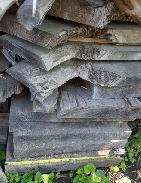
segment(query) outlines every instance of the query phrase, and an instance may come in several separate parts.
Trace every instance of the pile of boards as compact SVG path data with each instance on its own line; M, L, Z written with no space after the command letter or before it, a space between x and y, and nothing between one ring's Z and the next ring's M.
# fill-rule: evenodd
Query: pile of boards
M89 162L93 162L100 167L110 166L114 164L118 164L121 160L121 156L125 153L124 149L132 132L127 122L141 119L141 45L141 29L140 25L141 19L140 15L137 11L140 6L139 0L137 0L137 10L133 0L126 4L121 0L41 0L39 1L27 0L20 2L13 0L0 1L0 5L3 9L0 14L1 19L0 24L0 45L1 49L0 56L0 101L5 107L7 104L7 111L2 110L0 118L0 124L4 137L0 137L0 141L7 143L6 171L11 173L39 171L60 171L73 170ZM8 112L9 108L9 132L8 129ZM7 132L8 130L8 142L7 139Z

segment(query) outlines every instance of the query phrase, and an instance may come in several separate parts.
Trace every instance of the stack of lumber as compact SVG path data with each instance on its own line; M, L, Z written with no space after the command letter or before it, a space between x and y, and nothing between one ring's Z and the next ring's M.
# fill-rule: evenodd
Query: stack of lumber
M0 43L2 59L2 77L0 81L0 102L5 102L9 97L11 101L9 119L9 130L7 150L6 171L11 173L43 170L44 171L60 171L73 170L91 161L100 167L110 166L114 164L118 164L121 160L121 156L125 153L124 149L132 132L128 125L128 121L133 121L137 119L141 119L141 61L141 29L140 25L141 19L139 11L140 5L139 0L135 2L130 1L126 4L121 0L55 0L26 0L21 2L17 5L15 0L5 0L3 4L0 0L0 6L3 10L1 13L0 30L2 35L0 37Z

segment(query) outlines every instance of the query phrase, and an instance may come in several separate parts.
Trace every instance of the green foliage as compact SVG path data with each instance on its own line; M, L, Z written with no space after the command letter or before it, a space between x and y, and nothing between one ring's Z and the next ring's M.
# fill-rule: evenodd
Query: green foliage
M56 177L56 179L60 177L60 173L54 174L43 174L39 172L35 173L37 174L28 173L20 175L22 174L7 174L8 182L9 183L53 183L53 181Z
M90 163L88 164L82 168L80 169L78 169L77 173L76 171L76 175L73 180L73 183L111 183L110 178L111 177L106 176L105 172L102 170L96 170L96 168L94 164Z
M2 151L0 151L0 161L6 160L5 159L6 157L4 152Z
M129 163L133 163L137 161L138 159L139 154L141 154L141 132L136 133L135 135L133 135L129 138L128 145L126 149L127 153L125 159L124 157L126 164Z

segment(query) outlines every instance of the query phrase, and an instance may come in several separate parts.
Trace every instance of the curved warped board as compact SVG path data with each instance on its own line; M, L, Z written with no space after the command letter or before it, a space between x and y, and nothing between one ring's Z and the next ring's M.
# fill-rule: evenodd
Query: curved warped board
M0 76L0 103L5 102L7 99L8 98L12 96L14 94L20 94L22 92L23 88L21 84L13 78L10 76L6 74L4 74Z
M0 46L2 46L6 49L11 51L11 52L20 56L31 63L32 64L40 68L44 69L48 71L55 67L56 66L71 59L76 58L84 60L123 60L121 61L128 60L141 60L141 47L133 46L126 46L104 45L97 45L94 43L84 43L72 42L64 44L52 50L38 46L22 39L9 35L4 35L0 37Z
M79 77L96 85L109 87L116 86L127 86L140 85L141 79L141 75L140 71L141 67L141 63L137 61L132 62L128 61L124 62L112 61L114 62L108 61L94 61L96 62L90 61L85 61L74 59L71 60L66 62L62 64L47 72L47 71L37 68L23 61L20 62L14 66L7 70L7 73L28 87L29 87L31 92L34 97L42 103L49 95L51 95L54 90L61 86L68 81L74 78Z
M59 171L76 170L76 169L85 165L89 162L91 161L93 163L98 167L108 167L114 164L118 164L120 163L122 159L114 156L108 156L106 152L94 152L92 153L90 152L86 154L84 153L78 153L73 155L73 157L68 155L69 156L65 157L59 155L59 157L52 158L52 157L48 158L44 157L34 158L17 159L13 158L13 149L12 134L9 134L9 140L7 150L7 156L5 166L5 171L8 173L22 173L40 171L41 169L44 171ZM105 155L99 155L97 156L98 153L105 154L107 155L103 156Z
M112 13L113 7L114 7L112 2L108 1L105 4L104 0L103 1L103 6L99 7L98 5L98 1L93 1L93 7L88 1L84 1L82 4L82 0L56 0L49 12L49 15L53 16L58 17L76 22L92 26L96 28L104 28L109 22L109 17ZM100 4L101 0L99 3Z
M1 73L7 69L8 69L8 68L10 65L9 61L5 58L4 54L0 51L0 73Z
M0 20L1 20L8 9L14 4L18 2L18 0L0 0Z
M51 7L55 0L41 0L39 1L35 0L37 1L31 0L25 0L18 10L17 15L19 21L26 29L31 31L32 30L40 24L41 24L46 14Z
M70 84L66 84L62 89L59 100L58 115L58 119L59 117L70 118L93 118L97 120L105 120L110 119L108 120L117 119L123 119L129 114L132 120L131 121L139 117L137 116L141 114L141 103L139 99L135 98L128 97L123 99L122 98L118 99L114 99L101 98L97 99L93 98L93 95L90 95L89 89L85 89L79 85L74 84L68 85Z
M141 0L127 0L129 1L121 0L114 0L115 5L122 11L126 13L128 15L129 15L138 22L141 23Z
M85 37L90 36L92 35L94 31L91 27L87 28L85 26L75 25L73 23L69 23L65 21L56 20L48 18L46 21L45 19L39 27L38 25L38 28L31 31L26 30L18 21L15 16L11 15L7 15L2 18L0 25L0 31L6 32L7 33L18 37L38 45L44 47L49 48L53 48L56 46L61 44L62 43L67 42L69 38L76 37Z
M109 150L109 153L115 153L113 149L123 149L127 143L127 141L131 134L131 130L128 126L127 122L105 122L99 123L95 122L77 123L47 123L41 122L37 124L36 122L25 122L21 121L15 128L13 135L13 144L14 150L13 154L15 158L22 158L48 156L48 157L59 156L59 154L66 156L70 155L72 158L74 154L81 153L86 155L87 152L92 152ZM96 140L99 139L99 141Z

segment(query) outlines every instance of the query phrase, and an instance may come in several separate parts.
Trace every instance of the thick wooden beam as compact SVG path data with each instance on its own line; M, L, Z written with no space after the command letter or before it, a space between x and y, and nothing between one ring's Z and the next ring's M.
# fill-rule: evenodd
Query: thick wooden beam
M35 0L37 1L31 0L25 0L18 10L17 15L19 21L26 29L31 31L32 30L40 24L41 24L46 14L51 7L55 0Z
M113 147L120 149L124 148L130 135L131 135L131 131L126 122L117 122L99 123L95 122L77 123L46 123L42 122L38 123L32 122L23 122L21 121L17 127L16 125L13 135L14 151L13 153L15 158L40 157L45 156L50 157L59 156L61 153L64 157L83 156L87 153L93 153L98 155L98 152L103 151L109 150L109 156L112 151ZM96 141L98 137L99 141Z
M103 5L102 7L98 7L97 3L99 4L97 0L97 2L96 4L93 0L93 5L92 7L88 1L87 1L84 3L82 3L82 0L57 0L53 5L50 11L49 10L49 15L53 16L58 17L76 22L92 26L96 28L102 28L106 26L109 22L109 16L112 12L113 8L113 4L112 2L108 2Z
M85 26L75 25L73 23L69 23L65 21L63 21L51 19L44 20L42 24L37 28L39 29L34 29L33 31L29 31L24 28L17 20L15 16L11 15L6 15L8 16L4 16L0 24L0 31L6 32L7 33L18 37L28 41L36 44L43 47L49 48L53 48L56 46L61 44L62 43L67 42L69 38L78 37L86 37L91 36L94 32L94 31L91 27L87 28Z

